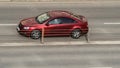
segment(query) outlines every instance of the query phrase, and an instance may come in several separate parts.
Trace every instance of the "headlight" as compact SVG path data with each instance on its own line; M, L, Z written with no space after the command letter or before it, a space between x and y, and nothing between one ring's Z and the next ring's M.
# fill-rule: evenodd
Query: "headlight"
M23 29L27 30L31 28L29 27L24 27Z

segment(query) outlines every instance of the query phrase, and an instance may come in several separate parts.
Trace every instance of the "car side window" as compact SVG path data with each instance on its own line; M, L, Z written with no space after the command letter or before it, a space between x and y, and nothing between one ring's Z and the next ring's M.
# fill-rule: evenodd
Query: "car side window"
M63 21L61 19L57 18L52 20L48 23L51 24L59 24Z
M56 18L50 21L49 24L66 24L71 23L75 23L75 20L71 19L73 18L62 17L58 17L60 18Z
M62 20L62 24L64 24L75 23L75 20L71 19L73 18L62 17L61 20Z

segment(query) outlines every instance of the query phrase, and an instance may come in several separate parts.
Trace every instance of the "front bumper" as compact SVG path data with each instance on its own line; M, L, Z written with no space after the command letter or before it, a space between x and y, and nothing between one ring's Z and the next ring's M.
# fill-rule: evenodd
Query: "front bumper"
M31 30L20 30L20 28L18 26L16 29L19 34L22 35L26 36L30 36L31 32Z

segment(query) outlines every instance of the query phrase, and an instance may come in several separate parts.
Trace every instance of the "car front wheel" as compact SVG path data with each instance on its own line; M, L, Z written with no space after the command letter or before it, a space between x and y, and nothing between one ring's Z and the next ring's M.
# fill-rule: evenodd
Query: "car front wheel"
M77 39L81 36L81 32L80 29L74 29L71 34L71 36L73 39Z
M40 31L38 30L33 30L31 33L31 38L34 39L39 39L41 35Z

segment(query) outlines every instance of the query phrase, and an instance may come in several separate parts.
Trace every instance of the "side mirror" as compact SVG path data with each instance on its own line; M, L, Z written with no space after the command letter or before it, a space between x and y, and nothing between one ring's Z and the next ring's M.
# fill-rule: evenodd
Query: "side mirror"
M49 23L46 23L46 26L49 26Z

